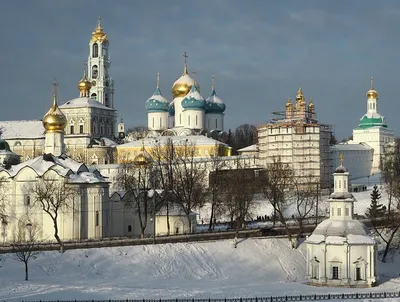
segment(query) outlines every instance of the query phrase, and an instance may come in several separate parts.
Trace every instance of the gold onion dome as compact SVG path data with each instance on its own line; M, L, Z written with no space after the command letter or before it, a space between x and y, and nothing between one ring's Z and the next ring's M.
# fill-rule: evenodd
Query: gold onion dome
M303 92L301 88L299 88L299 89L296 96L296 100L297 102L301 101L302 102L304 101L304 97Z
M101 17L99 17L97 25L95 30L92 34L91 42L97 42L108 43L107 35L106 34L101 26Z
M134 164L140 167L144 167L149 166L152 162L152 160L149 154L145 151L144 145L143 143L140 153L136 156L135 156L134 160Z
M292 103L290 98L288 98L286 105L286 107L292 107Z
M315 106L312 101L312 99L310 99L310 101L308 105L309 108L314 108Z
M91 87L91 85L90 81L87 79L86 72L85 70L82 78L78 83L78 88L81 93L90 91Z
M63 132L65 127L67 123L67 120L65 116L59 108L57 104L57 96L55 93L53 97L53 102L52 106L42 119L42 123L46 131L51 132Z
M366 96L369 99L377 99L378 95L379 95L377 91L374 88L374 80L372 76L370 80L371 82L370 90L367 91Z

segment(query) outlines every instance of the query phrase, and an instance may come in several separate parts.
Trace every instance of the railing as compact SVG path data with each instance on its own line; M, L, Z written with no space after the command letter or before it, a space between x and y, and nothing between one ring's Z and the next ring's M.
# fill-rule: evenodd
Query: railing
M288 295L282 296L259 297L253 298L230 298L214 299L210 298L206 299L139 299L130 300L132 299L116 300L111 299L107 300L43 300L29 301L32 302L275 302L298 301L302 301L335 300L340 299L344 300L365 299L379 299L400 298L400 292L360 292L358 293L341 293L319 294Z

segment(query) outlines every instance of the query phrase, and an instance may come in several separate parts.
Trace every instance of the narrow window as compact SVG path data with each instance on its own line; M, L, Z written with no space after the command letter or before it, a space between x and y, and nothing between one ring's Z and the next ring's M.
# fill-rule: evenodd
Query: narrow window
M97 65L93 65L92 68L92 78L96 79L98 76L98 67Z
M338 181L339 187L338 187L340 190L341 186L341 180Z
M362 280L361 275L361 269L362 268L358 267L356 269L356 279L357 281Z
M152 119L152 126L154 129L154 124L155 124L154 120L154 116Z
M345 216L349 216L349 208L345 208Z
M335 267L332 267L332 279L337 279L335 280L339 279L339 268L337 266L333 266Z
M347 188L346 184L346 180L344 180L344 186L342 186L346 189Z
M180 113L179 118L180 125L182 122L182 118Z
M99 226L99 211L96 211L95 224L97 226Z
M188 124L190 127L190 116L188 116Z
M31 196L26 196L25 203L26 206L30 206L30 200L31 202L30 197Z
M96 43L94 43L92 47L92 57L94 58L98 57L98 44Z
M218 128L218 119L215 120L215 125L217 126L215 126L217 130Z
M74 134L74 126L72 125L70 125L70 134Z
M341 208L338 208L337 211L337 216L341 216Z
M82 125L80 125L80 134L83 134L84 130L84 126Z
M128 232L132 232L132 226L130 225L128 225Z
M196 114L196 127L198 124L198 116Z
M106 94L105 97L105 106L110 107L108 94Z
M160 116L159 122L159 126L161 129L162 125L162 118Z

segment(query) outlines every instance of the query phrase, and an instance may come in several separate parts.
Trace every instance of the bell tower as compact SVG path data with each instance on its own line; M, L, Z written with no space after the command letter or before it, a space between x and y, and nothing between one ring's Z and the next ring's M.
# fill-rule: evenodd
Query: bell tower
M104 105L110 108L114 108L114 83L113 78L110 77L109 70L111 63L108 51L109 46L109 42L106 34L101 26L101 17L99 17L97 25L89 43L88 73L88 79L91 83L91 87L89 96L95 99Z

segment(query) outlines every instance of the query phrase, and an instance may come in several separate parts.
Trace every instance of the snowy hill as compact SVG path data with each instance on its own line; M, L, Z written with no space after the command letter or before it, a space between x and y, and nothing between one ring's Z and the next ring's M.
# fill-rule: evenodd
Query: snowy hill
M311 287L304 284L305 266L305 255L304 244L297 250L291 250L286 239L248 239L240 242L237 249L232 248L232 242L227 240L216 242L171 244L83 250L70 250L63 254L56 252L44 252L30 263L30 282L23 281L24 273L23 264L15 261L4 255L0 255L0 300L14 301L72 299L147 299L189 298L259 297L277 295L290 295L335 292L352 292L360 290ZM399 266L389 263L379 268L385 274L381 280L385 282L377 288L363 290L391 291L400 289Z

